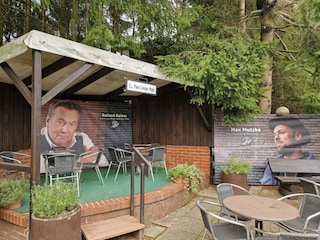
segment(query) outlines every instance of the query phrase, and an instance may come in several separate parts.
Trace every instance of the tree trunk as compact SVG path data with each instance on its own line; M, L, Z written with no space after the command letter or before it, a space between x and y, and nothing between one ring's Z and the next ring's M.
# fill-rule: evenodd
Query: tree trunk
M41 1L41 5L42 13L41 11L42 16L41 23L41 30L44 32L46 32L46 25L47 27L46 20L46 16L47 6L44 1Z
M4 22L4 14L0 14L0 36L3 36ZM4 9L4 0L0 0L0 9ZM3 44L3 38L1 38L0 45L1 47Z
M277 2L277 0L265 0L261 1L257 0L257 6L260 11L261 9L261 42L269 42L273 41L274 29L272 15L273 17L273 9ZM270 61L270 65L266 67L260 88L264 97L260 98L259 105L264 114L271 114L272 92L272 71L273 73L272 64L273 56L265 56Z
M245 0L241 0L239 1L240 17L240 30L241 32L245 32L246 30L245 15L246 6L245 4Z
M23 32L24 34L30 31L30 23L31 7L31 0L26 0L26 2L24 6L24 28Z

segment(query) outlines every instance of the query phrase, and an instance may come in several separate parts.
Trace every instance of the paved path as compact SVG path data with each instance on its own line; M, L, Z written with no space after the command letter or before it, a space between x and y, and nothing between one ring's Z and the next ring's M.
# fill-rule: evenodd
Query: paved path
M196 198L192 199L188 204L167 216L152 223L154 224L150 227L145 229L144 234L144 239L147 240L194 240L201 239L204 229L204 228L200 212L195 202L199 199L207 199L213 201L218 201L217 194L214 187L212 186L198 193Z
M199 199L205 199L216 202L219 202L215 186L209 186L208 188L203 190L198 193L196 197L183 207L163 218L153 222L153 225L150 227L145 229L144 234L144 240L197 240L201 239L204 231L204 227L201 216L200 211L196 205L196 201ZM281 196L277 190L277 188L271 189L259 186L249 188L252 194L260 195L275 198L275 199ZM279 231L279 227L273 224L266 222L265 221L264 226L267 229L275 231Z

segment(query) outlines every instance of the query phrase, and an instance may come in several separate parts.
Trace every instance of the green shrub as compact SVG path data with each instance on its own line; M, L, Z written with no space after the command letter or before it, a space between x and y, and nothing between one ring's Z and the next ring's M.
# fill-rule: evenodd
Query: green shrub
M22 199L25 195L30 185L29 184L29 180L28 180L24 178L19 178L11 176L9 177L5 177L0 179L0 205L6 205L11 204L18 200L18 199Z
M222 171L226 174L247 174L249 173L251 169L251 165L249 161L239 159L238 160L236 156L233 155L229 157L222 168Z
M79 205L79 201L77 189L75 185L71 183L66 183L59 181L55 181L52 187L48 186L38 186L32 187L31 194L32 192L32 210L33 214L40 217L44 217L55 216L67 211L70 211L74 209Z
M192 191L193 192L198 192L198 187L202 185L203 181L203 178L202 173L198 167L194 164L190 164L184 163L186 164L179 164L172 168L168 170L168 178L173 181L174 181L175 178L179 177L183 177L184 179L184 183L186 183L186 187L187 189Z

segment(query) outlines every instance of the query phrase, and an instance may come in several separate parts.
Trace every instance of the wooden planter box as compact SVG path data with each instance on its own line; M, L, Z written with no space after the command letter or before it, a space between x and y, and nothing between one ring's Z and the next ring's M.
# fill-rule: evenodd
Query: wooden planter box
M221 183L230 183L238 185L246 189L249 189L249 187L247 183L247 174L226 174L223 172L221 172Z
M44 218L37 217L32 214L31 219L32 226L31 233L31 239L39 239L55 240L59 239L76 240L82 240L81 225L81 208L79 205L77 208L71 211L64 214L59 215L55 217L42 217Z

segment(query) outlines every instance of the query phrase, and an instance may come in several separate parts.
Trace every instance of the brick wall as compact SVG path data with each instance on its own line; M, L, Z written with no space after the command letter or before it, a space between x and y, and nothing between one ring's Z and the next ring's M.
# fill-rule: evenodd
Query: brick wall
M199 169L201 170L204 175L204 181L205 187L208 186L210 179L210 160L211 162L210 153L210 149L209 147L199 146L185 146L171 145L167 145L166 148L166 164L168 169L169 169L175 166L180 163L183 163L196 164Z

